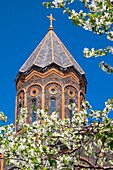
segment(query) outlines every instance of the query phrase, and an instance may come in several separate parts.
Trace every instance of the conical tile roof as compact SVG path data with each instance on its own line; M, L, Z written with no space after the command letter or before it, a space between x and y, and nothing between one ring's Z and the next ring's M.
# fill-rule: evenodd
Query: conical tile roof
M33 52L20 69L19 72L23 72L23 73L30 69L33 66L37 66L41 68L44 68L52 64L53 63L59 66L60 66L65 69L66 68L68 68L72 66L81 74L85 74L81 67L79 65L75 60L67 49L61 41L57 36L54 31L53 28L51 28L43 39Z

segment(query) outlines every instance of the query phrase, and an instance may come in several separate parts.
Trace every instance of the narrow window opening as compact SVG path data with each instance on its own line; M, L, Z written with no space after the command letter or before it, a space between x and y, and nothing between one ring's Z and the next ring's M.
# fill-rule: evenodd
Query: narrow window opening
M71 109L69 113L70 124L72 124L72 120L73 114ZM73 100L71 100L70 99L69 104L72 104L73 102Z
M19 111L20 112L22 107L24 107L24 99L22 99L19 103L18 105Z
M55 111L56 111L56 99L55 98L51 98L51 113Z
M35 120L36 122L36 99L33 99L32 102L32 124Z
M22 105L21 101L19 104L19 108L21 109Z
M84 108L82 104L84 101L84 95L82 93L80 96L80 103L81 109L85 109Z

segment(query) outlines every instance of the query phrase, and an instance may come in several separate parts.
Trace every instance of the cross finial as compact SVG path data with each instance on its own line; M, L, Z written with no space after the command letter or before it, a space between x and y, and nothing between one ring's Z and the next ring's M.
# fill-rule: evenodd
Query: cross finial
M56 19L52 17L52 14L49 15L51 16L47 16L50 20L50 28L54 27L52 25L52 20L54 20Z

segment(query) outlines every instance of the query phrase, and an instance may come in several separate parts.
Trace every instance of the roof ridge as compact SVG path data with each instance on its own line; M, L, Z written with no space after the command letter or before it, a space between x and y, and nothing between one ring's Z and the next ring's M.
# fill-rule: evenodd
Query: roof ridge
M53 31L51 31L51 42L52 54L52 62L54 62L54 55L53 42L53 38L52 40L53 36L52 35Z

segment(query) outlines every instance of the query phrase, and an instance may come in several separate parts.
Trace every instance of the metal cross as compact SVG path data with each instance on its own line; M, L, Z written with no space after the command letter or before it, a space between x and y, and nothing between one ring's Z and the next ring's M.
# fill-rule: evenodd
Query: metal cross
M54 20L56 19L52 17L52 14L49 15L51 16L47 16L50 20L50 27L54 27L52 25L52 20Z

